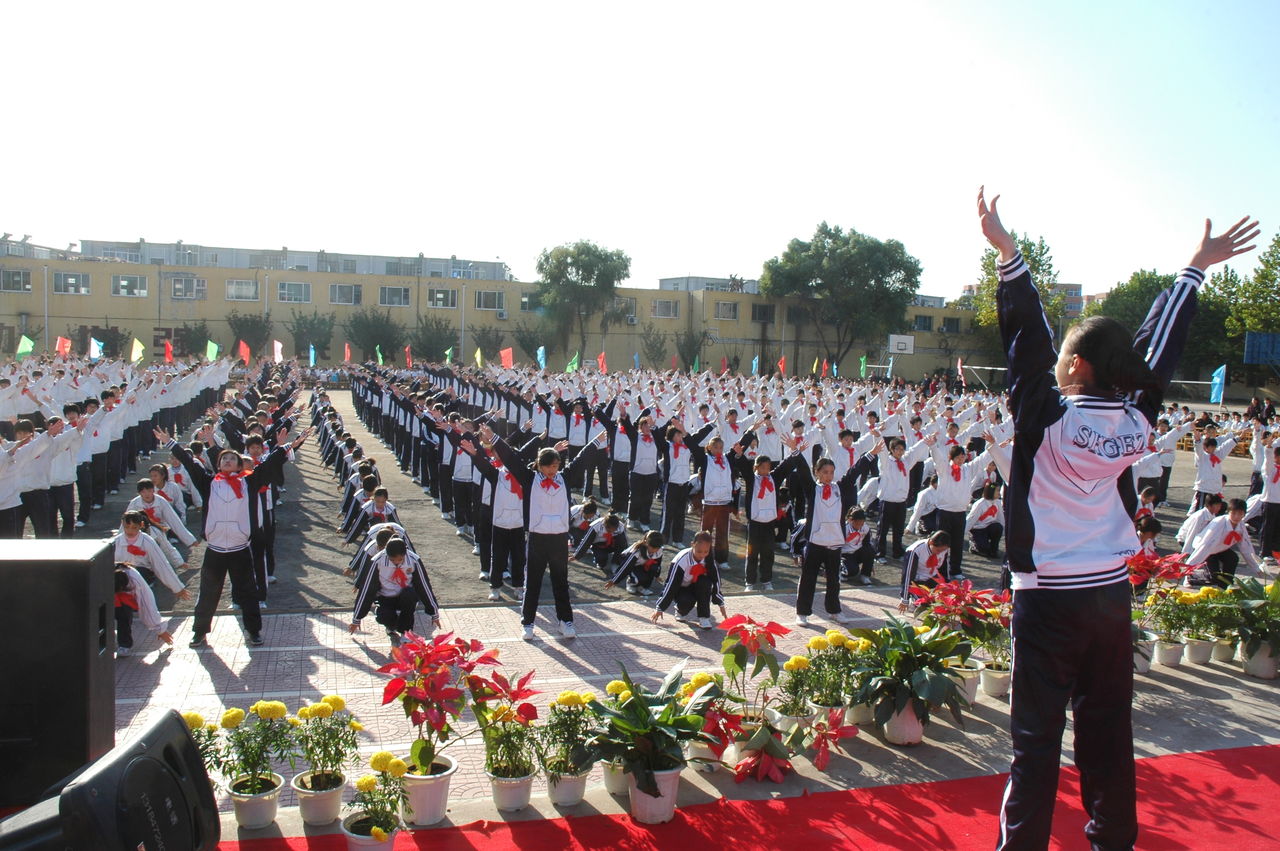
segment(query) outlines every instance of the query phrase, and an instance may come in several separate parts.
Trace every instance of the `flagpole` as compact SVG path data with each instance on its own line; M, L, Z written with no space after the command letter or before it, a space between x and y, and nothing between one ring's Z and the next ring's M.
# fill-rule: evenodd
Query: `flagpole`
M459 351L465 358L465 350L466 346L465 341L466 325L465 327L466 313L466 284L461 286L462 292L462 301L460 307L461 311L460 316L460 334Z
M48 265L43 265L44 295L44 330L43 335L45 339L45 352L48 353L49 321L49 313L48 304L49 294Z

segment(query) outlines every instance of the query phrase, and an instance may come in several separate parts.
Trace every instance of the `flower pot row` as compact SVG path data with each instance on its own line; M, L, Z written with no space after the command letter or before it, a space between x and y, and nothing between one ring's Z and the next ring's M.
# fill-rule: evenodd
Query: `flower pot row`
M1237 642L1233 639L1219 639L1215 640L1189 638L1180 640L1142 639L1136 642L1134 653L1134 668L1137 673L1148 673L1153 663L1173 668L1185 661L1191 664L1206 664L1211 661L1226 662L1233 661L1237 654ZM1265 642L1252 655L1240 648L1240 657L1245 675L1261 679L1276 679L1278 657Z

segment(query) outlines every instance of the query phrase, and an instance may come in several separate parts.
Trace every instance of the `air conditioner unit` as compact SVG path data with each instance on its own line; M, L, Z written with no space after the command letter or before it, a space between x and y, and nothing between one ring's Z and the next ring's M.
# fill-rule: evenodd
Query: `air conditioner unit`
M638 318L634 315L628 315L626 319L627 324L633 326L638 325Z
M496 313L496 319L501 320L505 320L509 317L506 310L497 310Z

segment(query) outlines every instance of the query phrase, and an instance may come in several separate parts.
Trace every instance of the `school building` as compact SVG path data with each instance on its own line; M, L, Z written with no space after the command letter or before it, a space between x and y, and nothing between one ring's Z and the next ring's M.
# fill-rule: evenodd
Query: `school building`
M282 341L286 358L298 354L285 324L295 313L336 313L337 321L324 365L341 361L344 322L356 311L370 307L388 312L393 320L412 330L420 319L444 316L459 332L461 346L456 360L466 363L473 357L476 331L487 328L502 334L502 346L512 346L518 363L532 360L516 341L515 329L536 326L540 318L536 284L516 281L504 263L412 256L342 254L314 251L240 249L173 243L82 241L80 251L47 248L5 236L0 241L0 354L13 354L23 333L36 340L36 352L53 351L55 337L68 337L76 354L86 352L90 336L102 339L103 329L116 329L147 344L151 357L163 357L164 342L184 325L207 321L213 340L227 353L236 343L226 318L233 311L271 316L274 339ZM699 358L703 368L718 370L723 358L739 372L749 372L756 356L764 373L785 354L788 374L804 374L825 355L802 299L766 299L753 285L728 287L729 278L664 279L665 288L620 287L616 292L615 320L601 335L599 316L591 317L582 363L588 366L604 350L610 369L629 369L637 352L644 367L669 368L679 334L707 333ZM978 337L972 333L973 312L947 306L941 297L919 296L902 317L900 332L911 340L912 353L894 352L894 374L910 379L954 366L958 355L976 364L997 365L998 357L976 349ZM864 352L871 363L887 363L887 340L859 342L836 367L842 375L853 375ZM548 367L562 368L580 344L576 329L569 337L569 352L558 349L548 356Z

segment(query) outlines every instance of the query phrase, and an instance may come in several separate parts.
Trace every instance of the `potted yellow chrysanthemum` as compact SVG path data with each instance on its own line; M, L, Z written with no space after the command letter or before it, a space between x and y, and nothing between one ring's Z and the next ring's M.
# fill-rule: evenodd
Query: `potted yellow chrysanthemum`
M243 709L232 708L225 711L220 723L225 732L219 769L224 777L229 778L228 787L238 824L245 829L263 828L275 821L279 795L284 783L283 777L271 770L272 763L288 761L292 767L296 758L296 742L287 719L287 707L281 701L257 701L248 711L254 717L246 723L247 716Z
M624 765L621 760L611 760L605 762L603 766L603 777L606 790L610 795L625 796L629 794L629 785ZM621 680L611 680L606 687L606 697L601 703L605 706L615 710L632 698L632 693L628 688L626 683Z
M294 776L290 784L298 795L299 809L304 822L309 825L328 825L339 818L346 779L342 769L356 761L359 746L358 733L363 728L346 709L345 699L337 695L325 695L320 702L299 707L296 717L287 720L293 725L301 757L309 769Z
M406 799L404 777L409 768L409 764L388 751L379 751L370 758L369 764L374 773L363 775L355 781L356 794L348 806L353 812L343 820L341 825L349 851L380 849L388 851L394 847L396 835L401 826L400 811Z
M547 722L536 730L535 743L540 764L547 776L548 795L552 804L559 806L572 806L580 803L584 795L587 781L597 756L587 743L595 731L595 716L587 710L587 704L595 698L595 694L563 691L551 702Z

